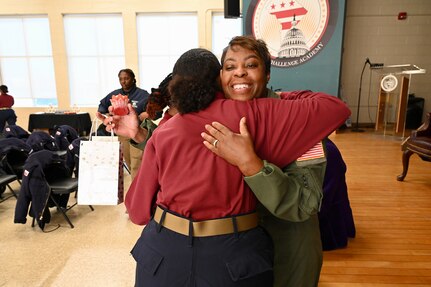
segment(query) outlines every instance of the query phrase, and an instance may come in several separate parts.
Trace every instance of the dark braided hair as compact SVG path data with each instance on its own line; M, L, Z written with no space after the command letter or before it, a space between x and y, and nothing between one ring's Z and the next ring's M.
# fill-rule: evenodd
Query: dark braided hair
M220 91L219 78L221 66L218 60L214 54L206 49L196 48L188 51L181 55L174 66L173 73L173 77L169 84L169 92L171 95L171 104L177 109L180 114L195 112L205 109L215 99L216 92Z
M151 93L148 99L148 103L146 108L146 112L148 113L150 119L156 119L157 115L157 113L162 111L166 106L170 105L170 96L168 88L169 82L171 81L172 77L172 73L171 73L160 83L158 88L153 88L151 89Z

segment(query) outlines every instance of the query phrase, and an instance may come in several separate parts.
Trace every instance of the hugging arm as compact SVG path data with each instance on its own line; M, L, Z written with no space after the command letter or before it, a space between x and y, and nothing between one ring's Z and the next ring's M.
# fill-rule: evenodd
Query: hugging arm
M311 215L316 214L320 206L322 191L323 175L326 164L322 162L318 164L310 164L304 167L300 167L295 163L290 164L282 170L275 165L267 162L260 159L255 152L252 138L248 132L244 117L240 122L240 134L234 133L222 124L215 122L211 125L206 125L207 133L201 133L204 140L204 145L214 153L239 168L245 177L244 179L263 206L275 216L282 219L297 222L304 221L308 219ZM215 146L213 144L217 139L218 141Z
M214 153L227 161L231 164L238 167L243 174L243 175L247 176L255 174L261 170L263 166L263 162L257 155L254 150L254 146L253 141L248 131L246 124L246 118L241 118L239 126L240 132L239 134L234 133L228 128L217 122L213 122L212 125L206 125L205 127L208 133L202 133L201 135L204 139L204 145ZM213 143L217 140L216 144Z

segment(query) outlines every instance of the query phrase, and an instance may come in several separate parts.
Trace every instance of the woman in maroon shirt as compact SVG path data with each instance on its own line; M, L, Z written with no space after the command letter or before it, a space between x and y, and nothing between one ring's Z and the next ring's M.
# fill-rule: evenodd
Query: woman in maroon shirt
M0 85L0 133L1 131L2 133L7 122L8 125L15 125L17 117L12 107L14 104L14 99L11 95L7 94L8 92L8 87L5 85Z
M173 78L169 86L172 96L172 105L178 109L179 113L157 129L147 144L139 173L133 182L126 197L126 204L130 218L134 223L146 226L132 253L137 262L136 285L163 286L272 286L272 243L266 233L258 227L255 213L256 198L244 182L241 172L235 167L208 151L202 143L201 133L205 125L218 120L237 132L240 118L245 117L257 151L263 157L280 166L286 165L308 150L312 145L342 123L350 113L349 109L339 100L332 96L316 93L298 94L295 98L282 101L275 99L260 99L243 102L222 99L217 83L220 66L215 55L203 49L193 49L182 55L174 67ZM318 126L326 126L319 130Z

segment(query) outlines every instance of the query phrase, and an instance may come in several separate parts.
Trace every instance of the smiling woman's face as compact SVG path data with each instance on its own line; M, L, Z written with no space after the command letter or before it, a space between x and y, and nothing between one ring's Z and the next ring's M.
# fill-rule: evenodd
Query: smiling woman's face
M265 74L265 68L263 60L258 57L254 52L237 45L236 46L230 47L226 53L225 59L220 74L221 84L226 98L243 101L266 96L267 87L266 86L270 76Z

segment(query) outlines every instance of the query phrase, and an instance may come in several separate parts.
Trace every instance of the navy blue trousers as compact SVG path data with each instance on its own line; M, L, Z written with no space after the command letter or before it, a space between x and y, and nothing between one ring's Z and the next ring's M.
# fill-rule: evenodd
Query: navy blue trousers
M0 132L3 132L6 122L9 124L7 125L14 125L16 124L16 120L17 118L15 113L13 109L6 109L4 110L0 110Z
M251 230L234 234L204 237L189 237L159 226L153 219L144 229L141 235L131 252L137 263L135 286L168 287L180 287L184 286L203 287L228 287L232 286L251 287L271 287L273 283L273 245L271 239L264 229L258 227Z

